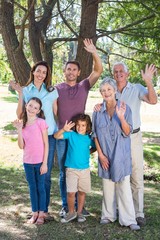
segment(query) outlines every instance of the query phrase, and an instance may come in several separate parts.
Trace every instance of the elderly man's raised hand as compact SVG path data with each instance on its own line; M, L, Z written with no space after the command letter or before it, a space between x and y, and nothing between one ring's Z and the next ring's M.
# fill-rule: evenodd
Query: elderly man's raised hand
M92 40L90 39L85 39L83 42L85 46L86 47L84 47L87 52L93 53L97 52L96 47L94 45Z
M146 84L147 85L152 83L152 80L154 75L157 71L157 70L154 64L149 65L147 64L144 71L142 69L141 72L142 77Z

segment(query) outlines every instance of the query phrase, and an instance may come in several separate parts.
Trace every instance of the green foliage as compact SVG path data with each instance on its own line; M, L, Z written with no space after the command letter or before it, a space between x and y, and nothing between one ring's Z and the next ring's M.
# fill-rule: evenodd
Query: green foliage
M1 35L0 38L0 83L5 84L3 83L8 83L13 77L13 75L8 63L6 55L2 42Z
M154 5L152 1L147 0L145 1L118 1L102 2L100 5L98 19L98 34L100 38L101 34L105 40L105 44L103 44L102 50L105 52L109 61L108 65L113 64L113 62L121 61L125 61L129 68L131 75L130 82L138 82L144 84L141 79L140 70L144 68L146 63L154 63L158 67L160 63L159 54L160 36L159 31L160 21L158 15L156 15L160 10L160 6L158 1L154 1ZM107 38L104 37L106 34Z
M144 1L129 1L131 0L121 1L99 1L96 37L97 39L97 45L102 51L101 56L104 66L103 78L108 75L111 75L111 70L112 64L116 61L125 61L129 68L131 74L130 81L144 84L141 77L140 70L144 68L146 63L154 63L158 68L160 64L159 52L160 50L160 34L159 30L160 26L160 9L159 0L152 1L148 0ZM54 6L52 13L52 17L48 19L48 23L46 32L42 32L44 42L41 44L41 52L44 59L45 53L44 43L52 46L53 56L53 84L62 81L64 63L69 59L75 59L77 51L77 43L75 40L81 37L80 28L81 21L88 21L85 19L81 19L82 13L82 6L85 1L75 0L62 0ZM22 24L25 18L28 9L27 1L21 0L17 4L13 2L14 6L14 21L16 34L19 41L23 31ZM28 17L26 17L24 30L23 49L26 58L31 65L34 64L29 41ZM6 56L0 51L0 81L8 82L12 75L6 60ZM46 14L45 9L48 1L43 1L37 0L34 5L35 11L35 18L38 25L41 21L44 13ZM90 1L90 4L94 4L94 1Z
M10 124L12 123L8 124L2 128L4 129L2 130L9 131L16 130L16 128L12 126L14 125Z

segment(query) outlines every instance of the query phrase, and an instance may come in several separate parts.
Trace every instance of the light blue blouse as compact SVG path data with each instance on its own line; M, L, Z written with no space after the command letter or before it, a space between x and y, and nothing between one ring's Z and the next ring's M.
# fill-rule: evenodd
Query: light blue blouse
M39 91L33 83L32 83L27 86L23 88L23 98L25 103L27 103L28 102L30 98L35 97L39 98L42 102L42 109L44 112L46 122L49 127L48 130L48 135L50 135L54 134L57 130L57 125L54 118L53 109L53 105L54 101L58 98L58 93L56 89L51 92L48 92L44 83L42 85L40 91Z

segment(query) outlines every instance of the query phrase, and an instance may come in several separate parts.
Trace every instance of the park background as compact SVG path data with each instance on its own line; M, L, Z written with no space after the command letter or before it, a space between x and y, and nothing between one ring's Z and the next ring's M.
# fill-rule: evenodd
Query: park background
M53 239L97 239L114 240L118 239L159 240L160 236L159 224L160 212L160 110L160 102L153 106L142 103L141 112L145 162L144 166L145 188L145 209L147 225L138 232L132 232L127 228L121 228L117 222L110 225L101 226L99 222L101 210L102 191L101 180L97 175L97 159L95 154L91 159L92 181L92 191L87 198L87 207L91 215L84 224L79 224L75 221L66 225L62 225L58 216L58 212L61 206L58 183L58 167L54 166L52 177L53 181L50 212L56 220L42 226L27 226L26 221L27 215L30 211L29 195L22 165L22 152L17 145L17 135L11 123L16 117L17 95L8 90L8 81L13 78L23 86L27 82L31 67L34 63L43 59L49 63L52 71L52 85L63 81L63 66L67 60L75 59L79 61L82 67L81 75L79 81L88 76L92 69L92 57L84 49L83 38L91 38L96 45L103 64L104 70L100 79L90 93L87 103L86 112L92 114L94 104L101 101L98 89L99 83L104 76L112 75L112 66L115 61L123 61L128 65L130 72L129 81L144 84L141 78L140 70L145 68L146 63L154 63L157 68L157 73L153 80L156 92L160 96L160 5L159 0L140 0L136 1L126 0L56 0L0 0L0 125L0 240L30 239L34 240Z
M85 239L90 240L94 239L111 240L123 239L140 240L160 240L159 222L160 214L160 129L159 125L160 121L160 116L159 112L160 106L160 101L155 105L142 104L141 109L142 127L145 158L144 172L145 176L145 203L144 210L146 215L147 223L139 232L133 232L128 228L120 227L118 222L108 225L99 225L101 211L102 189L101 179L97 175L97 158L96 154L91 158L92 184L92 191L87 197L87 201L86 206L91 215L84 224L80 224L75 221L67 224L61 224L58 213L61 207L61 202L58 183L58 167L55 163L52 174L52 185L50 211L51 215L56 219L42 226L28 225L26 223L27 216L30 211L30 204L27 184L25 178L22 162L23 151L18 148L17 141L17 133L13 128L11 123L16 117L17 96L8 90L8 85L0 85L0 168L0 177L1 181L0 188L0 240L42 240L46 239L51 240L56 240ZM86 109L87 113L92 114L93 106L97 103L101 102L100 91L90 91Z

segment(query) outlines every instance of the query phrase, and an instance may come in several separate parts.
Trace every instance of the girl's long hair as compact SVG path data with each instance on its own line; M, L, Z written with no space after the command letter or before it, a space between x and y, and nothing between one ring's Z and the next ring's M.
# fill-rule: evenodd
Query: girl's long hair
M54 87L52 85L52 79L51 70L47 62L45 61L40 61L35 64L34 65L31 69L30 73L30 77L27 83L26 84L27 87L31 82L34 82L34 77L33 73L36 69L37 67L41 65L46 67L47 68L47 72L46 77L44 81L44 83L46 86L47 91L49 91L49 92L54 90Z
M45 119L44 113L42 109L41 110L42 106L42 103L40 99L36 97L32 97L27 103L27 104L32 100L36 101L40 106L40 111L37 115L37 117L44 119ZM23 121L23 127L24 129L28 120L27 115L26 107L24 107L21 117L21 118Z

